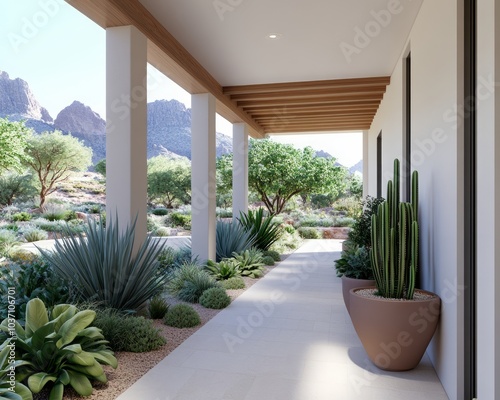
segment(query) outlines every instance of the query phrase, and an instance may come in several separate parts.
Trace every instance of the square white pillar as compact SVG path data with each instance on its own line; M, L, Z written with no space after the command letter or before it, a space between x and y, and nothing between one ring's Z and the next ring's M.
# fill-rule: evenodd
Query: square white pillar
M248 126L243 123L238 123L233 125L233 219L239 218L240 212L246 213L248 210L248 133Z
M192 144L191 149L192 171L191 183L192 187L192 257L204 261L210 259L215 261L216 253L215 231L216 227L216 145L215 124L216 110L215 97L209 93L192 95L191 111L192 123Z
M145 239L147 231L147 204L147 85L146 77L147 59L147 38L134 26L112 27L106 30L106 114L107 119L106 136L106 210L108 219L118 217L119 223L122 229L137 218L136 231L136 246Z

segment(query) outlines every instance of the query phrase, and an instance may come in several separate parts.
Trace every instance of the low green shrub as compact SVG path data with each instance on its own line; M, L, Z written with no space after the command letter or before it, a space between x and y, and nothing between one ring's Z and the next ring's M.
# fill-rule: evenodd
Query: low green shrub
M335 221L333 218L325 217L321 217L313 215L309 215L309 216L299 220L298 225L300 227L331 227L335 225Z
M5 229L0 229L0 255L7 255L10 250L16 245L19 243L19 242L16 235L13 231Z
M338 217L336 218L335 219L335 227L351 227L354 225L355 221L356 220L350 217Z
M166 342L165 338L161 335L160 330L154 327L153 321L140 317L126 315L115 309L105 308L107 309L97 310L97 316L93 325L101 329L105 338L108 340L111 347L115 351L126 351L138 353L153 351L163 346Z
M30 390L34 393L38 393L51 381L51 387L49 396L50 400L62 400L65 386L70 385L80 396L90 396L93 390L91 381L107 382L107 378L101 365L109 365L116 369L117 361L109 347L107 342L99 329L95 327L90 327L96 316L95 311L89 310L79 311L75 306L67 304L56 305L49 314L41 299L33 299L28 302L26 309L26 329L16 322L16 359L22 361L16 369L17 376L22 382L26 381ZM1 328L3 332L8 332L7 319L2 322Z
M202 323L199 315L191 306L184 304L177 304L169 309L169 310L165 316L164 321L165 324L172 327L183 328L188 328L196 326Z
M170 214L170 220L174 226L179 226L188 229L190 229L191 225L191 215L189 214L183 214L176 212Z
M281 257L279 253L277 251L270 250L263 252L263 254L264 257L268 256L272 257L275 262L279 262L281 261Z
M165 208L156 208L151 211L152 213L153 214L157 216L165 216L170 212Z
M49 232L62 233L68 225L63 221L58 220L54 221L50 221L44 218L39 218L33 221L33 223L39 228L45 231Z
M243 289L246 287L245 284L244 280L240 277L233 277L226 280L222 281L221 282L221 286L227 290L234 289L232 290Z
M213 309L222 309L227 307L231 303L231 299L227 294L225 289L221 287L218 287L209 289L203 292L202 296L200 297L199 302L203 307Z
M207 264L204 269L218 281L226 280L233 277L240 275L240 269L239 271L240 263L234 259L230 258L231 259L224 259L217 263L210 260L207 261Z
M317 229L310 227L302 227L298 229L298 231L299 235L304 239L321 239L321 235L320 233Z
M12 215L11 220L17 222L23 222L30 221L32 217L28 212L20 212Z
M233 253L233 257L239 265L239 269L242 276L247 276L253 278L257 278L263 275L263 267L264 265L262 253L261 251L254 248L238 253Z
M159 237L163 237L170 236L171 232L170 228L166 227L159 227L154 231L154 235Z
M264 258L263 256L263 261L264 265L269 266L273 266L275 263L274 258L271 256L265 256Z
M42 240L46 240L48 237L48 235L46 231L36 228L28 228L23 230L23 235L24 239L28 242L33 242Z
M303 240L297 231L290 233L285 231L277 242L272 245L271 250L277 251L280 254L286 254L298 248Z
M167 302L161 295L156 295L158 296L155 296L149 301L148 306L148 314L151 319L163 319L168 310L169 306Z
M218 286L217 281L199 266L193 263L187 263L174 270L171 275L166 285L166 288L169 293L181 300L192 303L197 303L200 297L204 291L210 288Z
M286 232L290 234L291 234L295 233L296 229L291 225L289 224L285 224L283 228L285 232Z
M147 217L147 231L150 232L155 232L160 226L158 221L149 215Z
M76 220L77 218L77 216L76 211L72 210L69 210L65 211L63 216L63 220L66 221Z

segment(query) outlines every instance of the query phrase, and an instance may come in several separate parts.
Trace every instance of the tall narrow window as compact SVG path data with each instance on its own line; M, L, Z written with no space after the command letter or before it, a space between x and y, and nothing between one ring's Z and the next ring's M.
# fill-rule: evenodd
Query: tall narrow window
M382 197L382 131L378 134L377 141L377 197Z
M404 77L405 83L404 88L404 123L403 154L403 172L404 192L406 197L406 201L410 201L411 179L411 53L409 53L405 60L404 66L405 70Z

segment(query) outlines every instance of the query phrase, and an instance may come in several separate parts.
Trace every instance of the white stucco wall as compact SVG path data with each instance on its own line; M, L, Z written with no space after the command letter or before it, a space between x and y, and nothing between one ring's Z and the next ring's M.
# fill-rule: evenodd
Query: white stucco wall
M420 175L421 287L439 294L443 300L441 323L428 351L444 387L450 399L462 399L463 353L463 298L461 290L463 271L463 206L462 129L457 123L456 104L462 93L462 40L458 32L463 29L458 2L453 0L424 1L400 60L393 73L390 84L375 118L369 135L370 149L369 160L370 166L369 193L376 195L376 137L382 129L383 135L383 189L388 179L392 177L392 163L395 157L402 159L403 116L403 60L409 49L412 57L412 169L417 169Z

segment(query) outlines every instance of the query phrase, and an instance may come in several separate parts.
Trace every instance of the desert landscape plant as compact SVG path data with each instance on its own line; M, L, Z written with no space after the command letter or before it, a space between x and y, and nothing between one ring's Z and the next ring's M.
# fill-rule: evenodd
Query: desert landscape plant
M227 294L225 289L221 287L217 287L215 288L211 288L204 291L198 302L204 307L212 309L222 309L227 307L231 303L231 299Z
M216 261L218 262L225 258L231 258L233 253L239 253L248 249L253 246L255 239L254 235L249 231L245 230L239 223L219 221L217 221L216 228Z
M199 315L191 306L184 304L178 304L170 308L170 309L165 316L164 321L166 325L178 328L188 328L196 326L202 323Z
M199 266L194 262L184 264L172 272L166 285L166 288L169 293L181 300L192 303L197 303L200 297L204 291L210 288L218 286L216 280Z
M227 290L233 290L244 289L246 286L244 280L240 277L233 277L226 280L220 282L221 286Z
M260 208L255 211L250 210L246 213L240 213L239 223L243 226L245 230L251 234L254 238L253 246L260 250L264 251L269 250L272 244L276 242L280 237L282 233L282 230L279 223L275 221L272 215L268 216L264 216L264 208Z
M231 258L229 259L224 259L217 263L210 260L207 261L207 264L204 269L217 280L220 281L226 280L240 275L240 264L236 259Z

